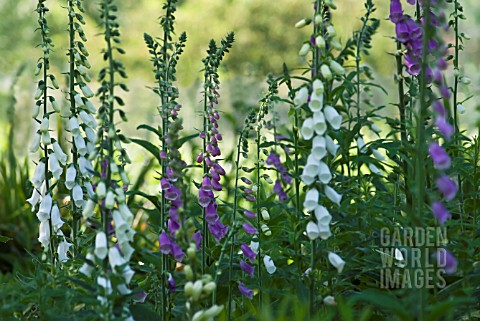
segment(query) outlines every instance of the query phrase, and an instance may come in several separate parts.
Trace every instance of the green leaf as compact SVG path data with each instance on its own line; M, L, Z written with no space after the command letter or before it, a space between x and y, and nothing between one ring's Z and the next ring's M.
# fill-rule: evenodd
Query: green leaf
M0 242L5 243L11 240L13 239L5 236L0 235Z
M159 148L148 141L140 139L131 139L132 142L141 146L151 153L159 162L160 164L161 162L160 154L160 150Z

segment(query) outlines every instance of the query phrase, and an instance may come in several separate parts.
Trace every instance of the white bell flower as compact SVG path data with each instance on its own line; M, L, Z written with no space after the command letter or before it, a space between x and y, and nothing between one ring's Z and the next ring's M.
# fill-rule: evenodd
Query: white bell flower
M311 221L310 220L307 224L306 229L307 236L308 236L310 240L314 240L318 238L320 236L320 232L318 226L315 222Z
M310 176L303 173L300 178L301 178L302 182L303 182L307 185L310 185L314 183L315 182L315 178L314 176ZM305 173L305 168L304 171Z
M93 129L97 128L98 124L92 115L83 110L79 113L81 120L82 118L83 123L87 125L88 127Z
M101 231L96 234L95 244L95 248L94 253L99 259L104 260L108 253L107 243L107 239L106 234L102 231Z
M49 218L50 220L50 214L52 207L52 198L50 194L47 194L41 201L38 213L37 212L37 217L41 223L42 222L48 221Z
M113 191L109 190L106 195L105 202L105 207L108 209L113 209L115 201L115 199Z
M317 225L319 230L320 236L321 239L324 240L328 239L332 234L329 225L325 225L319 224Z
M326 106L323 111L326 119L330 125L331 125L334 130L338 130L340 127L342 122L342 118L336 110L336 109L331 106Z
M85 132L85 134L87 138L91 143L95 143L97 139L97 137L95 133L92 128L88 127L86 127Z
M327 128L327 126L324 114L320 111L313 113L313 128L317 135L323 135L325 132Z
M44 181L45 179L45 163L42 161L40 161L37 165L34 174L32 178L32 182L35 188L39 189Z
M325 137L326 145L328 151L332 156L336 156L339 146L336 144L330 136L326 135Z
M266 255L265 255L263 260L266 269L269 274L273 274L276 270L276 267L273 261L270 256Z
M53 149L56 157L59 162L63 165L65 165L67 160L67 156L63 151L61 147L58 142L54 142L53 145Z
M39 230L39 236L38 240L42 245L44 248L48 248L50 241L50 228L48 220L40 223Z
M32 207L32 211L33 211L35 207L38 203L40 199L40 193L39 193L37 188L34 188L31 196L28 200L27 198L27 202L30 203L31 207Z
M312 143L311 155L317 160L321 160L325 156L327 152L326 147L326 141L324 137L322 136L315 136Z
M316 95L322 95L324 92L324 86L323 82L319 79L315 79L317 80L314 80L312 85L313 89L313 91L315 94Z
M330 68L329 69L328 65L323 64L320 69L320 71L323 77L327 80L331 80L333 76L332 75Z
M294 107L297 108L302 107L300 106L307 102L309 91L308 93L308 88L304 86L305 87L299 88L301 89L296 92L293 102L294 102Z
M324 304L331 306L336 306L337 304L334 297L332 296L326 296L323 300Z
M328 258L329 260L332 265L337 269L338 273L340 273L342 272L345 265L345 261L338 255L336 253L330 252L329 251Z
M94 170L92 165L90 161L85 158L86 157L81 156L79 159L79 170L83 177L90 177L93 175L92 173Z
M60 211L58 205L54 204L51 211L51 221L54 231L55 232L56 232L62 227L64 223L61 218Z
M74 116L69 120L70 127L70 131L73 136L78 136L80 135L80 131L78 119Z
M81 273L88 277L92 276L91 275L91 273L94 269L94 267L86 262L80 267L79 272ZM86 259L90 261L94 262L94 256L90 253L89 253L86 255Z
M341 76L344 75L345 75L345 71L344 67L337 62L338 61L332 60L331 60L329 64L330 65L330 69L335 73Z
M32 141L30 146L29 147L29 152L32 153L36 153L38 150L40 146L40 144L41 136L39 132L37 132L34 137Z
M73 187L72 192L73 200L75 204L78 208L82 208L84 204L84 194L82 189L80 185L77 184Z
M332 173L331 175L330 168L324 162L320 161L318 164L318 177L320 181L324 184L328 184L332 178Z
M77 150L77 151L80 155L84 156L86 155L88 151L84 140L82 136L80 135L73 135L75 146Z
M376 149L372 149L372 153L376 159L380 161L384 161L385 160L385 156L384 156Z
M313 137L314 133L313 124L313 117L312 119L311 117L304 120L302 127L300 131L302 136L304 139L305 140L309 140Z
M75 186L76 174L77 173L74 165L72 163L68 168L66 172L66 176L65 185L68 190L70 190Z
M94 213L94 211L96 204L92 199L88 199L84 208L83 207L82 215L84 219L87 219L91 217Z
M318 204L319 198L319 193L317 189L313 188L306 193L305 198L303 205L308 211L313 211Z
M335 190L327 185L325 185L325 194L329 200L338 205L340 205L341 199L342 199L342 195L338 194Z
M113 218L115 225L115 230L118 231L124 232L128 230L129 228L128 224L127 223L123 218L119 211L115 210L113 212Z
M56 157L55 153L51 153L49 156L49 161L50 169L54 178L58 180L63 172L63 168L60 165Z
M72 244L68 242L65 239L61 242L60 242L57 248L57 251L59 259L60 262L64 262L68 261L67 253Z
M325 207L321 205L317 205L315 208L314 213L317 221L319 225L329 225L332 219L332 217L328 211Z
M310 96L309 109L313 112L317 112L322 110L323 106L323 101L324 99L323 94L318 95L314 93Z

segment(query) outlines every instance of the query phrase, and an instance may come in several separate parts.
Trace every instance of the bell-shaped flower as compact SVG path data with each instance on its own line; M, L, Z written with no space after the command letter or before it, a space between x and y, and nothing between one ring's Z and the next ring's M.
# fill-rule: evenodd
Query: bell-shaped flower
M108 253L107 240L106 234L102 231L100 231L96 234L95 243L95 247L94 252L95 256L102 260L105 259Z
M328 65L323 64L320 69L320 71L322 75L325 79L326 80L331 80L333 76L332 75L330 68L329 69Z
M299 56L306 56L310 51L311 47L309 43L304 43L299 51Z
M457 112L461 114L464 114L466 110L464 106L462 104L458 104L457 107Z
M125 241L121 242L119 240L118 246L119 244L120 249L126 260L130 260L131 257L134 251L134 248L131 246L129 241Z
M320 181L324 184L328 184L332 178L332 175L328 166L324 162L320 161L318 164L318 177Z
M305 167L301 176L301 180L306 184L304 185L310 185L314 183L315 181L315 176L312 176L305 174Z
M42 222L48 221L49 218L50 220L50 214L52 207L52 198L50 194L47 194L42 200L40 204L39 210L37 214L37 217L41 223Z
M50 169L54 178L58 180L60 177L63 171L63 170L58 161L55 155L55 153L51 153L49 156L49 161Z
M258 232L256 228L245 222L244 221L243 225L242 225L244 230L247 234L254 235L258 234Z
M436 201L431 204L431 208L434 215L440 225L443 226L446 221L451 217L451 213L447 210L443 203L439 201Z
M323 49L325 49L326 45L326 42L323 36L320 35L315 38L315 44L318 48Z
M326 147L326 141L324 137L322 136L315 136L312 143L311 155L317 160L320 160L324 158L327 152Z
M341 199L342 199L342 195L338 194L335 190L327 185L325 185L325 191L324 189L325 194L329 200L338 205L340 205Z
M302 127L300 131L302 136L304 139L305 140L309 140L313 137L314 133L313 124L314 126L313 119L314 118L308 118L304 120Z
M276 267L273 261L270 256L266 255L265 255L263 260L266 269L269 274L273 274L276 270Z
M115 197L113 191L109 190L106 195L105 202L105 207L108 209L113 209L115 202Z
M327 128L327 124L326 123L324 114L320 111L319 112L315 112L313 115L313 128L317 135L323 135L325 132Z
M333 140L330 136L326 135L325 138L327 151L333 156L336 156L337 152L337 151L339 147Z
M443 175L436 179L436 185L438 189L442 194L444 197L446 201L451 201L455 196L457 192L458 188L458 187L455 182L453 182L447 175Z
M332 127L334 130L338 130L340 127L342 122L342 118L336 110L336 109L331 106L326 106L323 112L325 117L328 122Z
M329 238L332 234L329 225L326 225L318 224L318 226L320 237L323 240L325 240Z
M90 277L92 272L94 269L94 267L87 262L86 262L80 267L79 272L81 273L88 277ZM93 262L94 261L94 257L91 253L87 253L86 258L88 260Z
M67 160L67 156L63 151L61 148L61 147L58 142L54 142L53 145L53 149L56 157L59 162L63 165L65 165Z
M32 180L32 182L35 188L39 189L43 183L45 179L45 163L42 161L40 161L37 165Z
M93 187L91 183L87 181L87 182L84 183L84 186L87 193L88 197L94 199L96 195L93 189Z
M72 190L72 194L73 200L75 204L78 208L82 208L84 204L84 194L81 186L77 184L77 185L74 186Z
M115 247L110 247L108 250L108 255L109 263L113 270L115 271L115 268L118 266L125 265L123 264L128 263L126 261L121 255L118 249L114 246Z
M77 151L80 155L84 156L86 155L88 151L86 146L84 138L80 135L73 135L75 146L77 150Z
M337 304L334 297L332 296L326 296L323 300L324 304L331 306L336 306Z
M330 224L332 217L328 211L325 207L321 205L317 205L315 208L314 213L317 221L319 225L326 225Z
M38 240L42 245L44 248L48 248L50 241L50 228L49 223L48 221L44 221L40 223L39 230L39 236Z
M129 227L127 223L123 218L119 211L115 210L113 212L113 218L115 225L115 229L116 231L120 231L120 233L125 232L129 229Z
M328 256L329 262L337 269L338 273L340 273L342 272L345 265L345 261L338 255L336 253L330 252L329 251Z
M318 96L322 95L324 92L324 86L323 82L319 79L315 79L312 84L313 89L313 93Z
M252 263L254 262L256 257L256 253L246 244L242 244L241 247L241 249L243 253L250 261Z
M441 248L437 250L436 254L437 262L437 266L442 269L443 269L446 274L452 274L456 272L457 270L458 262L456 258L447 250L443 248Z
M324 99L323 94L318 95L315 93L313 93L310 98L309 107L309 108L312 112L316 112L321 111L323 107L323 103Z
M264 208L264 209L261 210L261 213L263 220L267 221L270 220L270 216L268 210Z
M172 243L168 235L165 231L161 231L163 232L159 235L159 242L160 252L166 255L170 254L170 253L172 249Z
M74 116L69 120L70 127L70 131L73 136L78 136L80 135L80 131L78 119Z
M65 239L61 242L60 242L57 248L57 251L60 263L61 262L65 262L68 260L67 253L72 244L68 242Z
M373 174L381 175L381 172L379 168L378 170L378 166L377 168L374 164L370 163L369 165L368 163L368 166L370 170Z
M93 175L92 173L94 170L92 165L90 161L85 158L86 157L81 156L78 161L79 169L83 177L89 177Z
M318 204L319 200L319 193L317 189L313 188L306 193L305 198L303 205L308 211L313 211Z
M317 176L319 168L319 162L311 155L309 155L307 159L307 163L304 168L303 173L304 175L308 176L313 177Z
M29 152L32 153L36 153L38 150L40 146L41 134L38 132L35 134L30 146L29 147Z
M127 204L123 203L122 203L118 205L118 207L119 211L125 221L130 225L133 223L134 216L132 212L130 210Z
M242 282L239 282L239 284L238 288L241 294L245 296L251 300L252 300L254 293L254 291L245 286Z
M87 138L91 143L95 143L97 139L97 137L95 133L92 128L88 127L86 127L84 131Z
M379 161L383 161L385 160L385 156L384 156L376 149L372 149L372 153L375 158Z
M56 232L62 227L64 223L61 218L59 207L55 204L56 205L53 205L51 212L51 221L53 228L54 232Z
M307 224L306 229L307 236L308 236L310 240L314 240L318 238L320 236L320 232L318 226L315 222L311 221L310 220Z
M90 218L94 213L94 211L96 204L92 199L88 199L85 206L84 207L82 213L83 218L86 219Z
M84 124L93 129L95 129L97 126L98 125L96 121L92 115L83 110L79 112L79 114Z
M51 144L51 138L49 132L43 132L41 135L41 140L42 144L46 146L50 144Z
M429 149L429 153L433 161L435 169L441 170L448 169L451 165L451 160L447 153L445 151L438 143L434 142L430 144Z
M86 98L90 98L94 96L94 94L92 90L87 86L89 85L84 84L81 88L82 92Z
M39 201L41 196L37 188L34 188L31 196L27 201L31 206L33 211L36 205Z
M264 235L269 236L271 236L272 233L268 226L266 224L262 224L261 229L264 234Z
M345 75L345 71L344 67L337 62L338 61L332 60L331 59L330 64L329 62L330 68L335 74L340 75L340 76Z
M360 152L363 153L366 151L365 144L365 143L362 137L358 137L357 140L357 147Z
M66 172L66 174L65 185L68 190L70 190L75 186L76 182L75 183L76 177L76 170L74 165L72 163L68 168Z
M259 244L260 246L259 242L251 241L250 243L250 247L254 253L255 252L257 255L259 252Z
M45 117L42 120L42 121L39 128L40 132L43 133L48 132L49 128L49 118Z
M240 262L240 267L242 270L242 271L246 273L252 278L254 277L254 273L255 267L248 264L246 261L242 260Z

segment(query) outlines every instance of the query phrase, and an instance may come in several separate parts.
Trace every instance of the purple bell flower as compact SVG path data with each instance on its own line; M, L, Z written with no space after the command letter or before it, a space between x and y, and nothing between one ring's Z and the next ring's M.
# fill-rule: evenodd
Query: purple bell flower
M445 207L440 201L434 201L431 206L433 214L437 220L440 225L443 226L447 219L448 220L451 216L451 215Z
M244 231L248 234L253 235L257 235L258 233L257 229L249 224L249 223L244 222L242 226L243 226Z
M170 240L170 239L165 231L163 231L159 236L159 242L160 252L166 255L168 255L172 250L172 244Z
M458 262L456 258L447 250L443 248L437 250L436 255L437 260L437 264L439 268L443 268L446 274L452 274L456 272L457 270Z
M246 244L245 243L241 245L241 249L243 253L250 261L252 263L254 262L256 257L256 253Z
M184 258L185 254L178 244L176 242L172 241L172 254L174 258L177 262L182 262L183 258Z
M218 242L227 234L228 230L228 226L223 225L220 220L218 220L213 224L209 224L209 230L216 240Z
M192 235L192 240L195 241L196 246L197 250L200 250L201 246L202 239L202 235L200 231L198 231Z
M403 13L402 6L400 2L400 0L391 0L390 3L390 13L389 18L392 22L396 24L396 23L400 22L403 17Z
M242 270L243 271L249 275L252 279L254 277L254 273L255 267L248 264L246 261L242 260L240 262L240 266Z
M437 127L443 136L449 141L454 132L454 130L453 126L449 124L445 118L446 117L438 116L435 121L435 123Z
M458 190L458 188L457 184L450 179L447 175L443 175L436 179L436 185L438 189L441 193L445 199L447 201L451 201L455 196Z
M218 219L219 217L217 213L217 206L216 204L212 202L206 207L205 216L206 221L210 224L214 224Z
M244 210L244 215L249 218L251 219L255 219L257 217L256 213L253 212L248 210Z
M435 142L432 142L429 147L429 153L432 159L435 168L441 170L448 169L451 165L451 160L450 158L443 148Z
M239 282L239 286L238 287L241 294L245 296L251 300L253 299L253 294L254 294L253 290L252 290L247 287L241 282Z

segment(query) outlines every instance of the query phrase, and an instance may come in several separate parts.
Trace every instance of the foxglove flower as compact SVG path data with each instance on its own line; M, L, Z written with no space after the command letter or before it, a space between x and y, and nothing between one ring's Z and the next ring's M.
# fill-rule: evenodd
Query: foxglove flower
M442 170L450 168L451 164L451 160L447 153L445 151L438 143L434 142L432 142L429 147L429 153L432 160L436 169Z
M271 274L275 273L276 269L276 267L273 261L270 256L266 255L265 255L263 260L264 262L265 267L268 273Z
M458 188L458 187L447 175L443 175L436 179L436 185L438 189L442 194L447 202L453 200L457 192Z
M256 253L246 244L242 244L241 247L241 249L243 253L250 261L252 263L254 262L256 257Z
M328 257L330 263L337 269L338 273L340 273L342 272L345 265L345 261L339 256L335 253L331 252L329 252Z
M98 258L102 260L105 259L108 253L107 243L107 239L106 234L102 231L101 231L96 234L95 243L95 248L94 253Z
M451 217L450 213L440 201L436 201L431 204L432 211L439 224L443 226L446 221Z
M42 245L44 248L48 248L48 247L50 243L50 228L48 220L42 222L40 222L39 231L39 236L38 240Z
M247 287L241 282L239 282L239 286L238 287L241 294L245 296L251 300L252 300L254 294L253 290L252 290Z
M329 200L338 205L340 205L341 199L342 199L342 195L338 194L335 190L327 185L325 185L325 194Z
M242 271L246 273L252 278L254 277L254 273L255 267L248 264L246 261L242 260L240 262L240 267L242 270Z
M446 274L452 274L456 272L457 270L458 262L456 258L447 250L443 248L439 248L436 253L437 263L438 267L443 268Z

